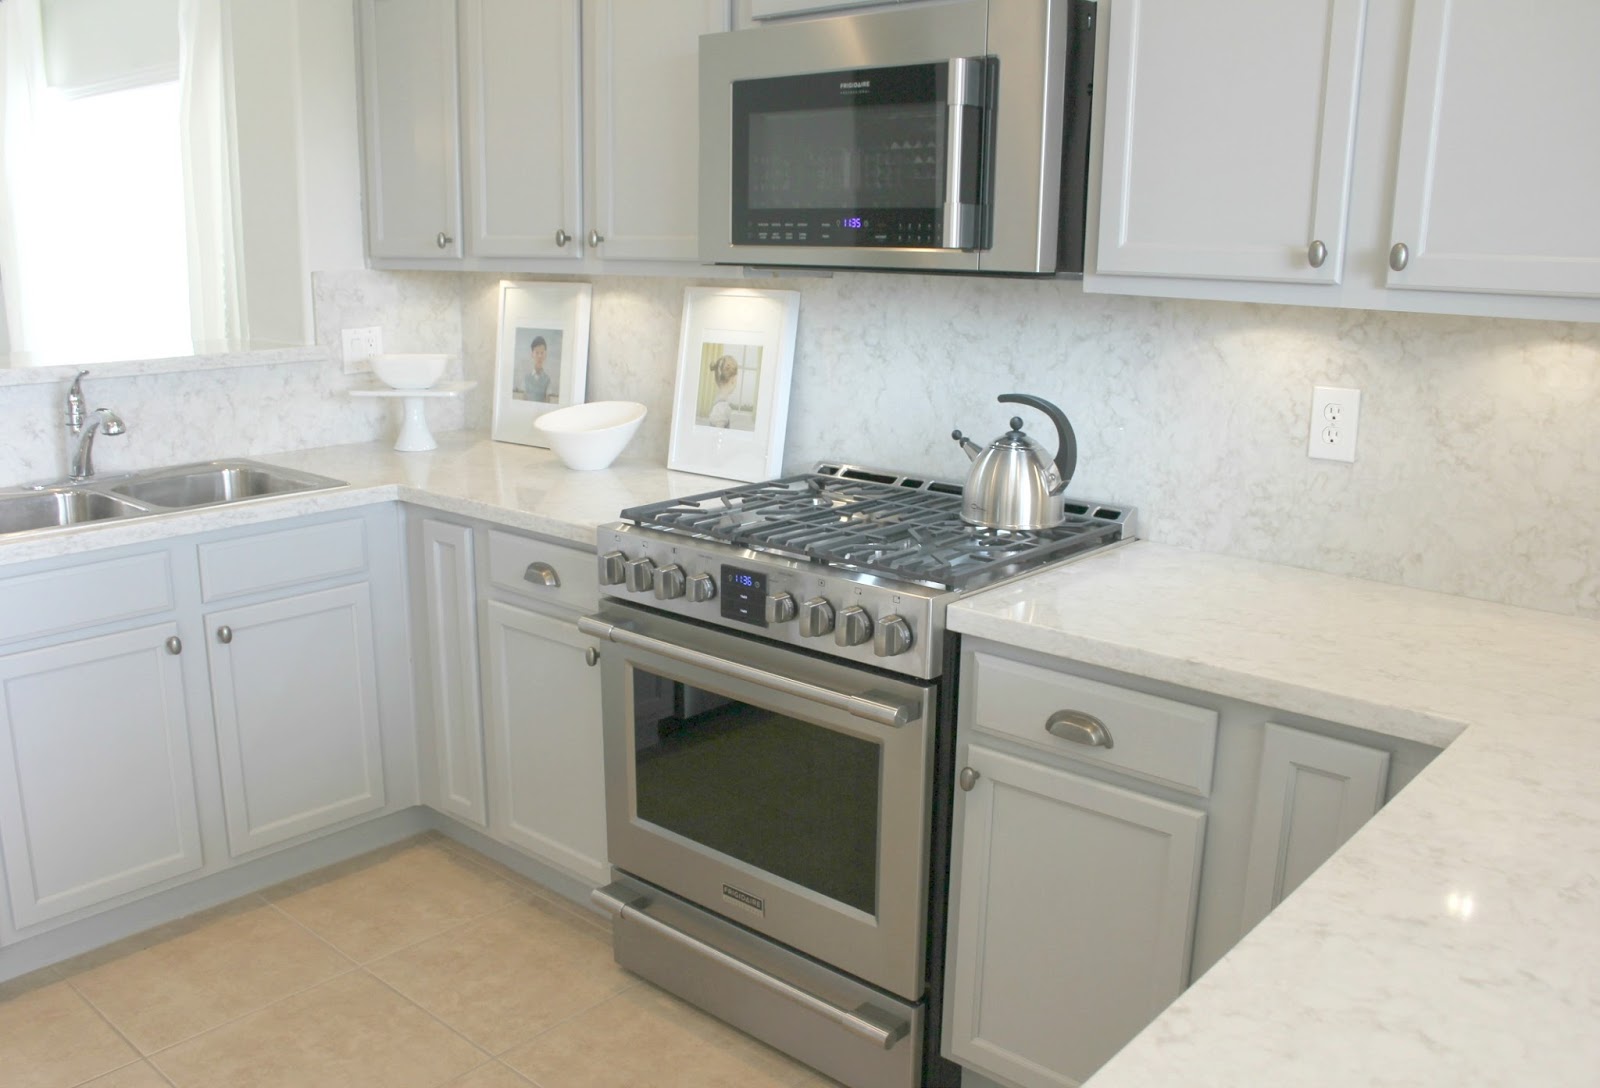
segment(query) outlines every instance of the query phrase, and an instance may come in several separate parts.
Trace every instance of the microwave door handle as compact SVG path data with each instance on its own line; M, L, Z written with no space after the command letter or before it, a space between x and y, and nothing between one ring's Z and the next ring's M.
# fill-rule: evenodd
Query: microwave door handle
M579 632L627 647L643 650L682 664L699 667L726 677L755 684L780 693L794 696L847 712L856 717L882 725L896 727L904 726L914 715L914 709L903 704L839 692L822 686L798 680L640 634L598 618L586 616L578 620Z
M974 221L982 204L983 119L987 106L987 59L979 57L950 59L947 83L947 111L945 200L943 210L943 248L976 248L978 244L978 223ZM965 192L975 193L972 203L963 203L962 197Z

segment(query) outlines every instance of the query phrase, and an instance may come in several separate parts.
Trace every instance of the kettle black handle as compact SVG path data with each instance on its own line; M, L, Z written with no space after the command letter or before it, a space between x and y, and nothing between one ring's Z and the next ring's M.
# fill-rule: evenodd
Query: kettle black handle
M1075 470L1077 457L1077 449L1075 433L1065 413L1057 406L1036 396L1017 393L1009 393L998 396L999 403L1017 403L1037 409L1047 415L1055 426L1058 434L1058 448L1054 461L1061 478L1061 490L1065 490Z

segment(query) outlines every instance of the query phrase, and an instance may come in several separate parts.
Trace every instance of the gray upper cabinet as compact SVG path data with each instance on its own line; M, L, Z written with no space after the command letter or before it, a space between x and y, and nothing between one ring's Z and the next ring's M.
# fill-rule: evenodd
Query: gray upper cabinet
M731 14L726 0L360 0L369 256L394 266L439 267L442 259L459 268L599 271L605 262L697 260L698 40L701 34L729 29Z
M456 258L462 255L457 89L456 16L454 0L359 0L367 243L370 256L386 258Z
M467 187L468 252L477 257L579 258L581 138L579 0L460 0L463 130L466 138L463 168Z

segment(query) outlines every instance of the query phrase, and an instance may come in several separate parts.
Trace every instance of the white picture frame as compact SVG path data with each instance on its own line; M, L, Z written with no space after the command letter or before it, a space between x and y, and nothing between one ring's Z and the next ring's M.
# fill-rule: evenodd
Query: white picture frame
M502 281L500 290L491 436L494 440L548 448L548 443L533 424L542 413L585 402L592 289L588 283Z
M753 482L779 475L786 431L800 298L798 291L689 287L685 293L667 465L672 470Z

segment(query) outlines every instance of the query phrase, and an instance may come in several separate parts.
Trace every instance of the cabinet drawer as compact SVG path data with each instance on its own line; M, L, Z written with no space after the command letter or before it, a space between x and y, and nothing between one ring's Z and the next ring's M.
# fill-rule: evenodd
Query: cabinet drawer
M169 557L163 552L84 563L53 571L0 580L0 642L27 639L169 611L174 607Z
M969 683L973 686L973 726L1065 757L1105 767L1198 796L1210 794L1218 717L1215 711L983 653L973 653ZM1102 722L1112 744L1108 747L1079 743L1047 731L1047 722L1060 711L1075 711L1090 715Z
M593 553L490 529L488 535L488 578L493 587L513 592L528 599L561 605L570 609L588 611L598 606L597 567ZM542 564L550 569L557 581L555 586L547 586L541 581L535 564Z
M359 518L262 533L238 539L200 545L199 558L203 597L207 602L242 594L296 586L309 582L363 572L367 566L366 527Z

